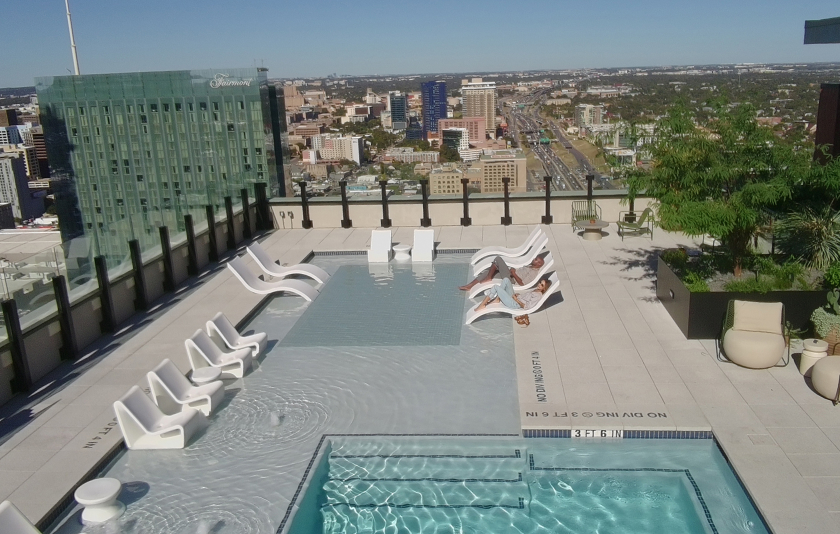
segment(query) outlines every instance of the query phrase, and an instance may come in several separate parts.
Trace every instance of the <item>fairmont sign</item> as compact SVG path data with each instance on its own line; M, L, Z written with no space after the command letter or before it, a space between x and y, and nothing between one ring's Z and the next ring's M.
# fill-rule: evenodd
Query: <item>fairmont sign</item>
M228 74L217 73L209 83L211 88L231 87L240 86L251 86L254 78L242 79L231 79Z

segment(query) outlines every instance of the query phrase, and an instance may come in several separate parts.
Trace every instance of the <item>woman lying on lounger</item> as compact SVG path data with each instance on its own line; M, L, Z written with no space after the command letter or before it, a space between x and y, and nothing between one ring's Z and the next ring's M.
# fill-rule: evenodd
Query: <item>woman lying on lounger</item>
M483 309L489 304L500 302L505 306L509 308L518 308L529 309L536 305L550 286L550 281L546 279L541 280L535 289L518 294L514 293L511 282L509 278L503 278L500 285L495 286L488 291L484 299L475 309L477 311ZM515 318L519 324L526 326L530 323L527 314Z

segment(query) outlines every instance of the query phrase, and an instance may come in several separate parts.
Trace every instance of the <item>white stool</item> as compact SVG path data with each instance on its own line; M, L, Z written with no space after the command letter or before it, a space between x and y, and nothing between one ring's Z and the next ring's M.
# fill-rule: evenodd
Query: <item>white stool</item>
M403 244L398 244L393 246L394 254L395 252L394 259L396 261L407 261L411 260L409 252L411 249L411 245Z
M198 386L219 380L222 372L221 368L215 367L204 367L191 371L190 379L194 384Z
M85 508L82 513L81 520L83 524L100 524L119 517L125 512L125 505L117 500L122 487L121 481L113 478L100 478L89 481L78 488L74 494L75 500Z
M814 365L814 364L827 355L828 344L825 341L817 339L806 339L803 343L803 350L800 359L799 371L804 376L811 377L811 369Z

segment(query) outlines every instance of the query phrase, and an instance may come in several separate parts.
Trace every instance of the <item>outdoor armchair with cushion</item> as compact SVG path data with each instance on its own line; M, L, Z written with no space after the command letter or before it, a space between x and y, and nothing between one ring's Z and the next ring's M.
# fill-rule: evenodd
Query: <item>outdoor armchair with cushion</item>
M784 305L780 302L758 302L730 300L727 309L718 354L719 361L729 361L744 367L756 369L763 369L777 366L781 361L783 366L789 362L790 354L784 336Z
M653 233L653 212L650 208L646 208L639 216L633 212L622 211L619 215L619 219L617 223L619 236L623 239L625 235L640 235L649 234L652 241Z
M588 221L592 219L601 220L601 210L594 200L586 200L582 201L572 201L572 216L571 223L573 232L576 228L576 224L581 221Z

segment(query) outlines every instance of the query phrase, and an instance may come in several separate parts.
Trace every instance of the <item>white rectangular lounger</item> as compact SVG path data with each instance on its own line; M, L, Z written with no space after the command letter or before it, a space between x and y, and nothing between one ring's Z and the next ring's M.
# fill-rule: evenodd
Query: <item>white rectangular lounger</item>
M235 257L228 262L227 266L247 289L253 293L262 294L267 294L277 292L287 292L295 294L309 301L314 300L320 292L316 289L302 280L286 279L270 282L262 280L255 275L247 266L240 257Z
M529 289L533 287L549 272L551 272L554 264L553 257L549 251L544 258L544 264L537 274L535 278L523 286L520 286L513 283L513 289L517 292ZM469 298L475 298L485 291L496 285L500 284L500 279L493 279L493 280L483 283L476 284L470 291Z
M371 237L371 246L367 251L367 255L369 263L386 263L391 260L392 240L391 230L372 230Z
M266 348L268 339L266 333L257 333L245 336L241 335L223 313L219 312L211 320L206 322L206 329L209 336L220 348L225 347L233 349L251 348L252 355L255 359Z
M434 229L414 229L414 241L411 254L412 258L412 262L432 262L434 257Z
M281 266L271 258L262 246L258 242L246 247L248 254L252 257L263 272L273 277L280 278L284 278L293 275L299 275L308 277L322 284L326 282L329 278L329 274L318 266L304 263L286 267Z
M548 242L548 237L543 234L534 242L532 246L526 254L516 257L507 257L503 258L509 267L517 268L528 265L541 253ZM495 257L488 257L473 266L473 275L476 276L484 270L489 268L495 259Z
M471 258L470 263L474 265L483 259L489 256L502 256L506 258L510 257L512 258L520 256L526 253L537 240L544 235L543 230L538 226L528 237L524 243L520 246L515 248L509 248L497 246L493 246L484 248L475 253Z
M0 533L7 534L42 534L39 530L35 528L25 515L11 502L7 500L0 503Z
M220 404L224 397L225 391L223 382L219 380L198 386L193 386L173 363L168 359L164 359L156 368L146 374L150 389L150 394L154 402L164 413L173 414L190 408L197 409L207 416Z
M193 434L203 426L206 420L202 413L197 410L190 408L173 415L165 415L139 387L133 385L130 390L113 405L117 419L125 440L126 446L130 449L164 449L183 448Z
M559 290L559 280L556 272L549 277L550 285L548 289L542 296L535 306L529 309L517 308L508 308L501 303L491 304L482 309L477 311L473 308L466 312L466 325L470 324L478 318L491 313L506 313L512 316L517 316L536 312L542 307L551 294Z
M252 356L252 349L249 347L235 350L231 352L223 352L210 338L204 331L199 329L195 332L191 338L184 341L189 361L193 371L205 367L216 367L221 369L223 378L242 378L247 370L251 368Z

